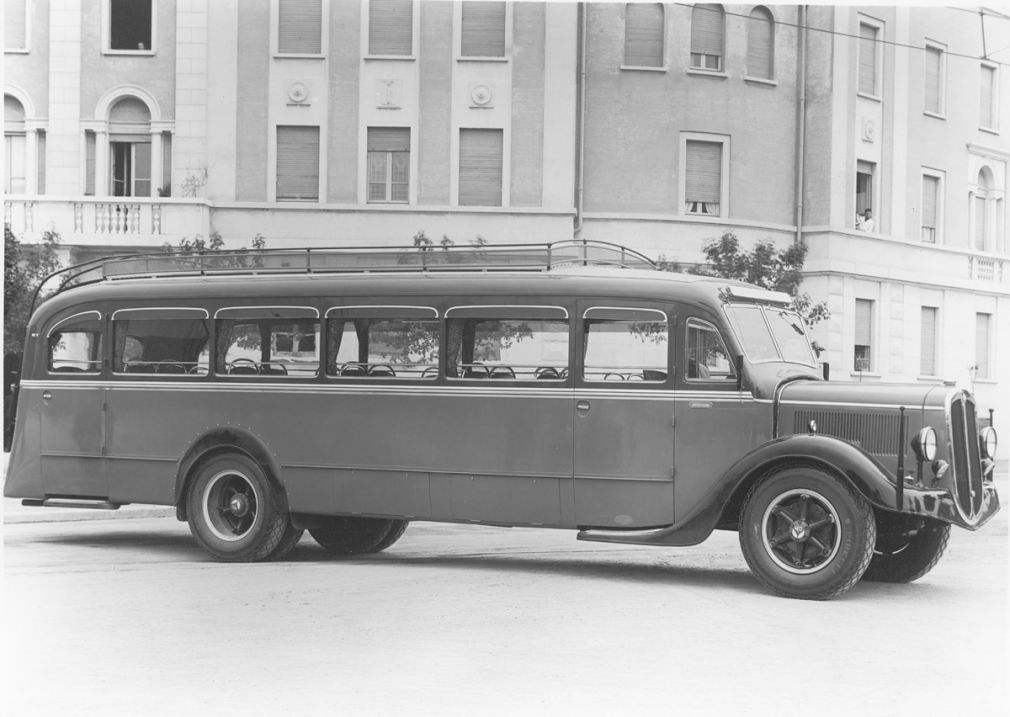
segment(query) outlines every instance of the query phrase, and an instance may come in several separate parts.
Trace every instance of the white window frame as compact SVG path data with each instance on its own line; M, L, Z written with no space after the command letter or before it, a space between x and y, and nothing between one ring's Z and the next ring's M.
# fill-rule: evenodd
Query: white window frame
M948 52L947 45L927 39L924 44L923 63L923 113L928 116L947 120L947 107L946 103L947 91L947 70ZM927 101L926 92L926 63L929 57L929 50L939 51L940 57L938 83L938 111L931 111L926 105Z
M750 73L750 68L745 64L744 81L774 85L777 85L776 74L776 51L778 22L771 7L764 5L756 5L751 8L750 14L760 9L768 13L771 33L769 50L770 56L770 77L761 77ZM752 19L749 13L745 22L748 22L746 34L746 53L745 58L749 58L751 35L750 31Z
M936 207L934 245L942 245L944 241L946 174L943 170L935 169L923 166L921 170L921 178L930 177L937 180L937 190ZM919 240L924 243L929 243L922 239L923 219L922 207L925 203L925 182L921 181L920 189Z
M329 45L329 24L330 2L322 0L321 5L321 26L320 53L284 53L279 50L279 8L280 0L270 0L270 46L273 58L323 59L327 58L327 49ZM367 29L367 5L362 12L364 16L362 23ZM362 41L367 49L367 32Z
M421 10L420 0L412 0L411 55L385 55L371 54L369 43L370 9L370 2L366 1L363 6L361 25L361 54L367 60L385 60L416 61L418 53L418 46L420 41L419 26ZM324 6L328 8L329 3L324 0Z
M719 68L708 68L704 66L704 58L701 65L693 64L694 54L692 46L693 20L693 8L688 30L687 43L688 57L687 70L688 74L695 74L710 75L720 77L728 77L727 66L727 24L726 19L727 15L725 6L719 3L703 3L717 7L721 10L722 32L722 53L719 57ZM699 53L702 58L716 56Z
M150 56L157 55L158 43L158 0L150 0L151 4L151 47L144 50L111 49L111 0L102 0L102 55Z
M851 375L878 375L876 370L879 360L880 343L877 328L879 324L879 302L877 298L861 296L855 296L853 303L853 362L851 370ZM856 342L855 327L856 306L859 301L869 302L870 308L869 344L865 344L870 348L869 366L865 370L859 371L855 365L855 352Z
M883 91L883 43L885 28L884 22L859 13L857 20L855 63L855 83L858 96L876 101L882 101ZM874 89L873 93L862 92L859 88L859 70L860 52L859 48L862 38L859 31L863 25L874 28L877 32L874 47L875 54L874 59Z
M995 360L995 352L994 329L996 324L995 319L996 313L991 310L976 310L973 334L975 338L972 356L972 365L977 368L972 380L985 382L995 380L994 372L996 367ZM987 341L984 348L987 372L983 376L978 369L978 318L981 314L987 316Z
M882 233L881 222L882 214L878 209L878 198L880 190L880 165L877 161L857 158L852 176L857 179L861 163L872 165L871 182L871 190L869 200L869 208L873 214L873 218L875 223L875 231L872 233ZM857 201L858 191L858 184L852 196L854 204L853 218L857 215L858 209L855 205ZM854 229L859 230L858 224L854 220Z
M454 54L457 62L510 62L513 51L513 11L514 1L505 1L505 23L504 56L462 56L462 0L454 0L453 26L454 40Z
M653 72L667 72L667 45L668 15L666 6L662 3L651 3L659 5L662 13L662 17L661 40L662 44L660 65L635 65L627 63L626 49L627 45L627 8L638 3L624 3L624 13L625 25L623 38L624 46L622 49L622 62L619 69L624 70L629 70Z
M941 307L929 304L922 304L920 307L920 348L919 367L918 376L925 378L935 378L942 375L941 360L941 353L940 348L943 344L941 334L942 321L941 316ZM932 357L934 372L929 374L923 372L923 358L921 350L922 327L922 311L925 309L932 309L934 320L934 333L932 349L933 354Z
M386 155L385 199L369 199L370 184L369 173L369 156L374 152L367 149L368 143L368 130L382 127L366 126L364 131L365 139L365 152L364 177L365 181L364 200L366 204L393 204L408 205L413 203L414 181L414 163L413 150L415 133L412 126L395 126L390 128L403 129L408 133L408 148L406 152L408 156L408 187L407 198L403 200L392 200L392 156L396 152L388 151L379 152Z
M31 50L32 13L33 13L34 0L20 0L24 3L25 10L24 47L6 47L6 37L5 35L4 54L28 54Z
M1000 68L998 64L987 61L982 61L979 68L984 67L992 70L993 74L991 105L991 112L992 126L987 126L983 123L980 111L979 124L979 130L995 134L999 134L1000 116ZM980 96L980 105L981 103L981 81L979 82Z
M730 186L729 179L730 167L731 137L727 135L695 132L681 132L679 145L677 214L694 218L708 218L719 220L729 217L730 197ZM689 213L685 210L686 200L686 173L687 141L713 142L722 144L720 175L720 212L716 215Z
M115 139L115 135L111 135L108 145L109 152L108 165L109 169L108 178L107 196L114 197L115 178L114 173L115 165L113 144L128 144L130 148L130 194L114 198L156 197L158 188L153 177L139 178L135 169L137 164L136 155L138 145L146 144L151 147L151 157L149 163L149 173L153 174L154 166L154 143L129 140L124 142ZM150 188L150 194L137 194L137 181L148 181Z

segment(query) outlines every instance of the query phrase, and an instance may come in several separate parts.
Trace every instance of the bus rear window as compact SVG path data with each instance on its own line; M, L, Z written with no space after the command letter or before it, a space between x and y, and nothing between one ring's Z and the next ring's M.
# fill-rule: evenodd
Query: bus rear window
M114 320L114 351L113 364L115 373L138 374L181 375L189 374L206 375L209 357L207 320L200 318L143 318L137 319Z
M319 340L320 322L316 319L265 318L261 319L222 319L217 321L217 352L216 371L220 374L311 378L318 374L320 362Z
M86 320L68 322L50 334L48 342L48 368L49 372L70 373L99 373L102 367L102 343L103 334L100 321L90 318Z

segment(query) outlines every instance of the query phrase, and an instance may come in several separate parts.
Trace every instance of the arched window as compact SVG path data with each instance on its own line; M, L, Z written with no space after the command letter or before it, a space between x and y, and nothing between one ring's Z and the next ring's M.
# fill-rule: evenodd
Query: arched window
M660 4L627 3L625 15L625 42L624 65L634 67L664 67L664 7Z
M972 248L980 250L994 251L995 198L993 173L989 167L982 167L977 178L976 186L970 194L971 204L971 220L973 225L972 238Z
M747 60L746 75L750 77L771 80L774 76L774 22L770 11L766 7L758 6L752 10L749 17L747 35Z
M697 4L692 8L691 31L691 60L690 64L692 68L715 71L723 71L724 41L724 12L721 5L711 4Z
M146 197L152 196L152 163L151 116L147 104L134 97L124 97L116 102L109 110L109 127L111 190L112 196L123 196Z
M9 194L23 194L27 193L26 168L27 150L26 137L25 114L24 108L17 98L10 95L4 94L4 137L5 141L4 164L4 193Z

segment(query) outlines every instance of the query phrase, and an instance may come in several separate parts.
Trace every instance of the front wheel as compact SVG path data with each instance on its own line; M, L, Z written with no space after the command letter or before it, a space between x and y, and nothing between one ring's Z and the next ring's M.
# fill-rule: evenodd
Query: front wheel
M200 466L193 480L187 496L187 513L190 530L198 545L217 560L229 562L248 562L266 559L274 553L285 537L290 524L288 516L281 506L276 490L259 464L242 453L226 453L212 457Z
M877 514L878 533L872 559L863 578L872 581L899 583L911 582L925 575L936 565L946 548L950 532L950 525L934 519L893 513L881 512Z
M817 468L804 466L782 469L756 484L746 498L741 515L739 534L743 554L751 570L762 583L776 593L792 598L824 600L836 597L851 589L864 573L870 561L876 536L876 527L872 510L867 501L846 483Z

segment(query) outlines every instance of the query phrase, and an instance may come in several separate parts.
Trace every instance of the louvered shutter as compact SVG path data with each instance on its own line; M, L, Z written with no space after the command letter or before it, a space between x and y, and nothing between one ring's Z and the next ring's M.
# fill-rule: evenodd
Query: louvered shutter
M369 55L412 55L413 19L413 0L371 0L369 6Z
M686 202L719 203L721 194L722 143L699 141L687 141L686 146Z
M368 128L367 147L368 151L395 152L410 151L410 128L378 128L372 127Z
M321 8L321 0L279 0L278 52L288 54L318 54L322 53L321 42L322 17Z
M990 329L990 314L984 313L976 313L976 365L978 368L976 378L989 378L989 353L990 339L989 335Z
M277 200L318 200L319 196L320 132L318 127L277 126Z
M29 0L5 0L5 49L22 49L26 47L26 5Z
M95 132L88 130L85 134L85 150L86 154L85 161L86 166L85 173L85 195L90 196L95 196L95 179L96 165L95 161L96 149L96 136Z
M942 55L942 51L932 47L926 47L924 55L925 60L925 104L925 110L937 114L941 112L941 88L940 84Z
M628 3L626 7L625 22L625 64L629 66L648 67L662 67L664 63L663 53L664 11L661 4L644 4Z
M459 163L459 206L502 206L502 185L503 131L496 129L460 129Z
M995 78L995 69L987 66L981 66L980 113L980 122L983 127L994 129L993 105Z
M934 307L921 307L921 314L920 369L920 374L924 376L931 376L936 375L936 347L937 317L938 309Z
M773 78L773 59L772 55L774 26L769 11L763 8L755 8L750 14L748 25L748 43L747 74L752 77L768 79Z
M873 303L871 300L857 299L855 303L855 344L858 346L871 346L872 324L872 307Z
M858 92L873 95L877 95L876 78L877 73L876 64L876 40L878 32L877 28L864 24L859 25L859 57Z
M939 183L938 178L931 176L923 176L923 200L921 224L922 226L922 241L936 242L937 211Z
M461 27L461 57L505 57L505 36L506 2L488 2L471 0L462 2Z
M691 30L691 53L722 57L723 53L723 31L724 15L721 6L710 4L698 4L692 9Z

